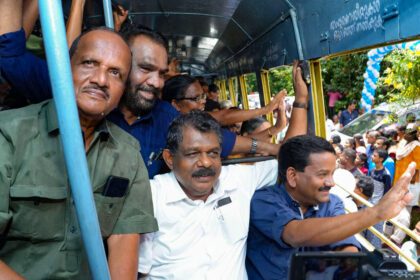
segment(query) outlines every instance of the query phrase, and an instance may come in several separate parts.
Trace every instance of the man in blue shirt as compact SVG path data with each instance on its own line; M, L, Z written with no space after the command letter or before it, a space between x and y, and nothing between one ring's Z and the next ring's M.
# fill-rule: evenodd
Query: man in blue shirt
M339 120L341 127L343 127L358 117L358 111L356 110L356 106L357 102L354 100L352 100L348 105L346 110L343 110Z
M398 187L394 188L375 206L355 213L344 215L344 209L341 201L338 197L329 194L329 190L334 186L333 176L336 157L333 147L324 139L314 136L308 136L304 135L291 138L282 145L279 154L279 185L262 189L256 192L251 203L251 215L247 251L247 270L249 279L287 279L289 263L293 253L298 251L315 250L336 250L354 252L358 250L359 245L352 235L382 220L394 217L404 208L411 196L408 192L408 184L414 173L415 164L411 164L403 179L397 183Z
M158 96L164 84L164 75L168 70L168 57L166 41L161 35L147 28L132 28L125 35L130 47L133 56L132 67L125 93L118 108L106 117L139 140L141 148L140 152L148 170L150 179L160 172L164 162L159 156L166 144L166 136L170 123L179 113L169 103L159 100ZM39 102L52 97L47 65L44 60L39 59L26 51L25 46L25 39L23 29L13 32L6 32L0 36L0 70L2 75L13 87L14 92L21 94L33 102ZM253 142L250 138L238 136L224 129L221 157L225 157L234 152L250 152ZM277 146L268 144L257 145L257 153L277 154Z
M395 172L395 164L394 160L390 157L389 158L388 152L387 152L390 146L390 142L386 137L382 136L378 136L374 144L374 150L384 150L386 153L386 155L383 162L383 166L389 173L391 181L391 185L392 185ZM373 160L373 152L372 154L372 158L370 163L368 167L369 168L369 172L373 172L376 168L376 164Z
M369 171L369 176L373 178L375 180L383 184L383 194L387 193L391 187L392 186L391 181L391 176L389 170L384 166L384 162L386 158L389 158L387 151L382 149L376 149L373 153L372 160L375 165L374 169Z

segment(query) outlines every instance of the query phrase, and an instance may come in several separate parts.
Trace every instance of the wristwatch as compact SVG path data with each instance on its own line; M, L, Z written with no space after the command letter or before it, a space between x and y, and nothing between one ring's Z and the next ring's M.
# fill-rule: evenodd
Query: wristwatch
M252 138L250 153L253 154L255 154L257 151L258 142L257 141L255 138Z
M306 103L294 101L293 104L293 108L299 108L308 109L308 104Z

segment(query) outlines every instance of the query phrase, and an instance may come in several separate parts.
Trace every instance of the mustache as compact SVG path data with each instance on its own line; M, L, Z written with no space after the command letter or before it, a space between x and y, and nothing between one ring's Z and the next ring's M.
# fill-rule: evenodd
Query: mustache
M216 174L215 170L211 168L202 168L192 173L192 177L196 177L211 176L215 176Z
M328 191L332 188L328 186L324 186L320 188L319 187L319 191Z
M152 86L142 85L137 85L136 87L135 85L135 89L136 93L138 91L144 91L152 93L156 96L158 96L160 92L159 89Z
M96 84L89 84L88 86L84 87L84 90L89 90L91 89L101 91L105 94L106 98L109 98L110 96L108 90L108 88L103 86L100 86Z

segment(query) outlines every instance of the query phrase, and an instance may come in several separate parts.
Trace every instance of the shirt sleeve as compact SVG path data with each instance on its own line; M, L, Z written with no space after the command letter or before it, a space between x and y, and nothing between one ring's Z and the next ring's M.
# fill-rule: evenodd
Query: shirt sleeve
M330 210L327 216L332 217L343 215L345 214L344 205L342 201L342 200L335 196L330 196L331 206ZM334 249L339 247L348 246L354 246L358 248L360 251L361 247L359 243L354 236L351 236L343 240L330 244L329 245L330 248Z
M222 148L221 157L224 158L231 154L232 151L236 140L236 134L226 129L222 129L222 139L223 137L222 144Z
M148 233L141 236L140 244L139 249L138 272L139 272L143 274L148 274L150 271L152 266L153 252L153 242L155 234L156 233Z
M252 176L256 183L255 185L258 189L262 188L266 186L271 186L275 184L277 180L278 174L278 163L276 158L275 160L271 160L260 162L255 163L255 165L254 172Z
M24 31L22 29L18 31L0 35L0 71L5 80L12 86L12 93L20 95L25 97L33 103L37 103L48 99L52 97L52 93L48 71L48 69L46 61L34 55L26 50L25 42L26 42Z
M259 232L283 248L291 248L291 246L284 242L281 237L285 227L290 221L299 219L301 220L299 213L294 212L285 202L284 200L280 200L277 195L267 189L263 189L256 192L251 202L251 220L250 220L252 227L256 228ZM282 186L274 186L278 188Z
M138 169L130 190L124 202L123 208L118 219L112 234L145 233L153 232L158 230L157 222L154 216L153 205L150 184L146 168L143 161L138 154Z

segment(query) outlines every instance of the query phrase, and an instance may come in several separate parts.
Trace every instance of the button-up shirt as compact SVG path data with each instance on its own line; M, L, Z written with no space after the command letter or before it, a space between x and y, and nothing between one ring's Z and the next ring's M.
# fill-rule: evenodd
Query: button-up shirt
M277 177L277 163L273 160L252 165L235 165L223 167L221 174L212 194L205 201L189 199L180 186L173 173L155 176L151 182L154 207L159 226L159 232L143 235L140 247L139 271L148 275L148 279L235 279L242 280L247 278L244 264L249 221L250 201L254 191L258 188L273 184Z
M301 220L309 218L334 217L345 214L343 204L340 198L330 193L330 201L311 207L303 214L300 208L299 203L292 199L285 189L284 185L277 185L259 190L255 193L251 203L251 221L248 240L246 266L249 279L263 279L267 280L271 279L276 280L287 279L288 271L290 264L292 253L299 251L323 251L332 250L337 247L348 245L360 246L354 237L350 237L342 241L322 247L314 247L294 248L283 241L281 237L285 227L291 220Z
M16 271L29 279L91 279L81 239L81 235L76 216L61 146L61 140L53 102L48 101L16 110L9 110L0 113L0 194L0 234L4 244L0 244L0 259ZM157 223L153 216L153 211L150 186L145 167L138 152L138 142L111 122L104 121L94 132L94 137L86 154L94 198L103 239L115 234L145 233L157 230ZM102 194L107 181L111 175L128 179L129 184L125 195L116 197Z

